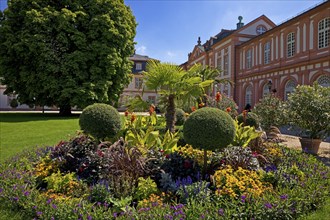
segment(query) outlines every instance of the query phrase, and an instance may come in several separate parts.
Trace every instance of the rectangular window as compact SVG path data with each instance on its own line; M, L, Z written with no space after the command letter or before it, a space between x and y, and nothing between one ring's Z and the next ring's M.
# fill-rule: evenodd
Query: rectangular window
M229 66L229 58L228 49L225 49L224 58L224 67L223 71L224 75L228 75L229 73L228 74Z
M271 53L270 48L270 42L266 42L268 43L265 43L264 48L264 64L269 64L270 62L270 57Z
M322 20L321 20L318 25L318 47L319 49L323 48L328 47L330 43L330 39L329 34L330 36L330 18L326 18Z
M221 52L218 52L217 61L217 69L220 70L220 77L222 72L223 72L222 61Z
M252 67L252 49L249 49L246 53L246 69L251 69Z
M135 81L135 89L141 89L142 88L143 80L142 78L137 78L136 76Z
M142 70L142 63L136 63L136 70Z
M156 97L154 96L148 96L148 102L154 104L156 103Z
M287 57L292 57L295 53L295 35L292 31L292 33L289 33L287 37Z

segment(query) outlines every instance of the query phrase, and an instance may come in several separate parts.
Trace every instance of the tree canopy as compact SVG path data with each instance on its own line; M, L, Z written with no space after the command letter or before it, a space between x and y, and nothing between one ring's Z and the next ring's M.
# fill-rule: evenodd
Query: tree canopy
M166 128L172 132L176 131L175 130L175 113L176 105L175 100L178 99L186 101L193 97L197 97L201 96L204 92L204 88L208 86L213 83L213 80L209 80L203 81L199 74L199 72L194 69L198 66L192 68L188 71L184 71L183 69L176 65L169 63L161 63L152 60L148 62L146 73L144 72L145 79L144 80L146 88L154 90L163 96L166 100Z
M136 21L130 9L125 5L123 0L10 0L8 4L8 8L4 10L0 25L0 76L3 84L7 86L5 94L13 93L18 94L18 99L20 103L52 106L53 105L60 107L60 112L69 113L72 106L81 108L96 102L111 103L117 100L124 87L129 83L129 74L132 64L128 58L134 51L134 39L136 32Z

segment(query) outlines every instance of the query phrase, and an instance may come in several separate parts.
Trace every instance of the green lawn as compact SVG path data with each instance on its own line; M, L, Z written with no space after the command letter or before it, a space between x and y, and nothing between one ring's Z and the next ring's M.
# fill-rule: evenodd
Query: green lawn
M40 113L0 113L0 162L2 162L6 159L14 155L18 152L24 149L38 145L38 146L53 145L64 139L66 140L73 136L79 128L78 119L80 115L73 115L69 117L61 117L57 114L53 113L44 114Z
M0 113L0 163L24 149L38 145L39 146L48 146L53 145L64 139L66 140L73 136L79 128L78 121L79 115L73 115L70 117L59 117L58 114L51 113L47 114L35 113ZM325 206L316 212L306 217L301 218L301 220L326 220L330 219L330 199L328 199ZM15 210L8 209L0 204L0 220L21 219L25 217Z

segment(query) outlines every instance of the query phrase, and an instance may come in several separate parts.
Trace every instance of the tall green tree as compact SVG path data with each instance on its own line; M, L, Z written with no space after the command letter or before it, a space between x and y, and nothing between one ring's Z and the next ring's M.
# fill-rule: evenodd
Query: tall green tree
M7 85L6 94L14 93L18 95L19 103L53 106L59 106L61 114L70 114L73 106L81 108L96 102L109 103L115 102L124 88L129 82L129 74L132 64L128 58L134 51L134 39L136 32L136 21L130 9L125 5L123 0L12 0L7 3L9 7L4 11L0 25L0 75L3 84Z
M175 130L175 116L176 100L187 100L193 96L198 97L204 93L204 88L210 85L214 80L210 80L202 82L201 77L197 76L191 72L182 70L179 66L169 63L161 63L153 60L148 62L147 69L144 73L145 79L144 77L145 86L149 89L154 90L164 97L166 100L166 128L172 132L176 131Z

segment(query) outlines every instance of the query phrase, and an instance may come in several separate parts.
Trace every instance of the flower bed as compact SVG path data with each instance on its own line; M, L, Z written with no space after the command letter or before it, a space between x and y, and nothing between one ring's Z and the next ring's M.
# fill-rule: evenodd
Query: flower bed
M113 144L106 142L98 144L88 136L80 135L69 141L62 141L57 146L38 149L23 153L0 165L0 202L15 210L21 210L28 218L45 219L203 219L294 219L318 208L329 195L330 179L329 169L312 156L287 148L279 144L266 142L258 146L242 147L228 147L223 151L208 152L208 169L206 178L200 175L203 164L201 157L203 152L188 146L175 148L170 151L154 148L143 151L138 147L129 146L123 139Z

